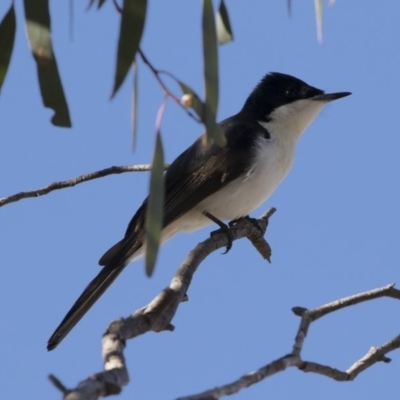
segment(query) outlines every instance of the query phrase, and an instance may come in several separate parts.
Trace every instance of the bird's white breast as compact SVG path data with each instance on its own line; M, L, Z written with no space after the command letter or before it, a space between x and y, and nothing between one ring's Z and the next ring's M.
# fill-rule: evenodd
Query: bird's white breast
M242 217L247 215L264 202L273 192L289 171L293 162L294 146L282 146L281 142L273 138L267 139L260 137L254 147L253 164L249 171L230 183L221 190L209 197L199 204L197 208L206 210L221 220L228 220Z
M283 142L274 138L268 139L260 137L255 144L253 154L253 165L249 171L230 183L220 190L199 203L194 209L190 211L166 228L163 233L163 238L166 240L180 230L191 231L213 223L212 221L203 216L202 212L207 211L220 220L230 220L242 217L249 214L269 197L289 171L292 165L294 156L294 146L287 142Z
M236 219L247 215L260 205L270 196L290 170L293 163L296 143L303 132L321 110L324 103L308 99L303 99L278 108L270 116L270 122L259 122L270 133L270 140L260 136L254 146L252 166L248 171L224 187L201 202L193 209L171 224L163 230L163 240L167 240L180 230L187 231L192 231L213 223L213 222L201 213L206 210L221 221Z

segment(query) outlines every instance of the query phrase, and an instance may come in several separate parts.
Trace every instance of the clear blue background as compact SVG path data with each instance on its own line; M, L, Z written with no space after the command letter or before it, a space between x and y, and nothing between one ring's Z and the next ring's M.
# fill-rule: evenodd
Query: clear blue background
M290 352L299 321L290 311L293 306L315 307L338 298L399 281L399 187L400 38L398 21L400 2L340 2L324 9L324 43L317 45L313 2L293 2L293 17L288 16L285 1L227 1L236 40L220 49L220 94L219 120L237 112L256 83L269 71L287 72L327 91L352 91L354 95L329 105L306 132L298 146L295 167L273 196L253 216L258 216L270 206L278 207L266 235L273 249L272 264L267 264L245 239L236 243L228 255L212 254L199 268L188 294L190 301L181 305L174 320L175 332L150 333L129 342L125 352L131 381L119 399L172 399L229 382ZM88 282L98 273L97 261L104 251L123 236L127 223L147 193L149 173L130 173L96 180L38 198L7 205L0 210L1 260L0 302L2 357L2 396L7 399L60 398L60 394L45 378L52 372L70 387L101 369L101 336L111 319L128 315L149 302L170 280L180 263L197 243L209 236L210 227L190 235L179 235L162 247L154 277L146 278L142 259L130 266L54 352L46 352L46 341ZM114 73L119 17L109 0L101 11L85 12L86 2L74 2L72 42L69 33L68 1L51 3L54 46L74 125L71 130L53 127L50 123L51 111L42 107L34 62L26 43L21 2L16 2L18 29L11 66L0 98L0 196L5 196L114 165L150 163L155 135L155 118L163 93L147 68L141 64L137 147L132 153L131 122L132 75L127 80L115 99L109 102ZM335 313L316 322L309 331L302 357L345 370L372 347L380 345L400 333L399 304L390 299L381 299ZM159 68L169 70L202 94L201 3L177 0L150 2L142 47L151 61ZM372 400L398 396L400 352L394 352L392 364L377 364L350 383L338 383L321 376L290 369L235 395L234 399L333 399ZM188 118L176 104L169 102L162 125L167 163L171 161L202 133L202 127ZM11 1L1 1L0 16L7 10ZM179 89L171 82L171 89L179 95Z

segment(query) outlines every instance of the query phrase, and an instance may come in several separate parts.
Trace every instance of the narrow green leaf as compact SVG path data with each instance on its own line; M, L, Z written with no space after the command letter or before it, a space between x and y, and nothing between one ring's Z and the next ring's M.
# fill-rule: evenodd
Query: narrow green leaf
M146 272L148 276L151 276L154 270L161 238L161 234L163 222L164 189L164 178L163 174L164 166L164 159L163 148L160 131L158 131L156 137L156 142L152 165L152 170L150 180L150 188L147 206L146 217Z
M134 76L133 80L132 101L132 148L134 151L136 146L137 130L137 125L138 115L137 111L138 97L138 64L135 60L132 66Z
M205 104L203 104L202 120L206 127L205 145L209 145L212 143L222 146L226 143L226 139L221 129L215 120L217 114L218 98L218 88L219 84L218 77L218 56L217 39L214 15L212 4L212 0L203 0L202 31L203 29L203 47L204 69L205 93Z
M228 13L227 9L225 5L224 0L221 0L219 8L217 15L217 32L219 44L222 45L229 42L233 40L233 34Z
M51 40L50 16L49 11L48 0L24 0L27 35L32 53L37 65L39 84L44 105L49 108L53 109L55 113L51 120L54 125L62 127L71 127L71 122L68 107L64 93Z
M203 7L202 24L204 69L205 91L205 99L207 104L208 104L215 115L217 114L218 98L218 55L216 31L214 15L212 4L212 0L203 0Z
M16 21L14 8L14 4L12 3L11 7L3 19L0 24L0 93L9 65L13 49L16 27Z
M315 9L316 17L316 23L317 35L317 39L319 44L322 44L322 35L323 37L322 30L322 11L323 7L322 0L314 0Z
M178 81L182 91L184 94L188 94L192 96L193 103L191 107L196 113L204 124L206 128L206 133L204 137L204 142L206 146L210 145L214 143L222 148L226 143L226 137L221 127L216 123L215 119L215 115L210 108L208 104L202 102L199 97L194 90L184 83L180 81Z
M114 85L112 96L114 96L122 84L135 58L135 55L138 50L144 27L146 15L147 4L147 0L124 0L121 18L120 32L119 36L116 69Z
M206 102L203 106L204 112L203 111L204 116L203 122L206 128L206 134L203 138L203 142L207 147L214 143L218 146L222 147L226 145L226 137L221 127L216 121L215 115Z

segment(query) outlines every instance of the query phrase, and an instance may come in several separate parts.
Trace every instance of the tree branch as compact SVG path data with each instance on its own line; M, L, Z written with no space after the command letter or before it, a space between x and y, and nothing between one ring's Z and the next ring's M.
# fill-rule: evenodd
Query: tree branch
M68 187L72 187L78 184L95 179L114 174L119 174L127 172L136 172L151 171L151 165L142 164L144 165L116 166L114 166L101 170L79 176L66 181L54 182L42 188L33 190L32 191L22 192L6 197L0 199L0 207L10 203L16 202L22 199L37 197L47 194L55 190L63 189ZM165 170L168 168L168 164L164 166Z
M201 393L180 398L177 400L216 400L223 396L233 394L270 376L291 367L296 367L304 372L311 372L319 374L338 381L347 381L355 379L357 375L377 362L382 361L387 363L391 360L384 355L400 347L400 334L379 348L372 347L366 355L352 365L347 371L343 371L324 365L308 361L301 360L301 352L308 329L311 323L321 317L345 307L353 305L380 297L388 297L400 299L400 290L394 288L394 283L384 287L365 292L341 299L316 308L311 310L301 307L296 307L292 309L295 315L301 316L301 320L299 326L291 353L276 360L252 372L247 374L232 382L226 385L214 388Z
M102 338L102 354L104 362L104 371L93 375L81 382L73 389L68 389L54 376L50 379L64 395L64 400L95 400L102 396L120 393L123 386L128 384L129 378L123 353L126 341L150 331L159 332L167 330L172 332L174 328L171 322L181 302L187 301L187 292L194 274L203 260L214 251L227 245L229 241L224 233L219 233L200 243L192 250L176 272L169 286L163 290L147 305L134 312L131 316L113 321L108 327ZM386 354L400 347L400 334L380 347L372 347L364 356L345 371L310 361L302 360L301 353L308 330L312 322L330 313L352 305L382 297L388 297L400 300L400 290L394 288L394 283L386 286L337 300L310 310L303 307L293 307L292 312L301 318L292 349L290 353L273 361L258 369L244 375L231 383L197 394L184 397L177 400L216 400L224 396L236 393L243 389L290 367L295 367L304 372L316 373L338 381L347 381L355 379L361 372L378 362L388 363L391 361ZM269 259L271 254L270 247L263 237L270 217L276 210L272 207L257 220L259 227L247 219L242 219L230 228L233 241L247 236L263 258Z
M146 306L134 312L131 316L113 321L108 327L102 338L102 353L105 371L91 376L78 384L77 388L70 390L65 388L58 379L52 376L52 381L64 394L64 400L90 399L95 400L102 396L119 393L129 380L123 353L126 341L150 331L159 332L167 330L172 331L174 327L171 322L180 303L187 300L187 292L194 274L202 261L213 252L228 245L228 237L223 233L213 235L195 247L181 265L175 274L169 286L163 290ZM268 225L269 218L277 209L271 208L258 219L259 228L246 219L242 219L230 229L233 241L247 236L252 241L256 240L258 247L264 249L261 243L266 242L263 236ZM265 257L265 250L260 254Z

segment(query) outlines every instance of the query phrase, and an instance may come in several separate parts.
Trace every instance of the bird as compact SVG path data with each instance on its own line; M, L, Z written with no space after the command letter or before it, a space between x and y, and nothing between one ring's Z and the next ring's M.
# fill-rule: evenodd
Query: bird
M206 146L201 136L172 162L164 176L165 195L163 213L162 243L181 231L193 231L218 221L236 220L247 216L270 196L290 170L293 164L296 145L303 132L328 102L348 96L351 92L326 93L293 76L276 72L272 72L265 75L250 94L239 112L219 123L226 138L226 145L222 147L213 144ZM102 268L96 277L89 283L48 341L47 350L53 350L80 320L131 261L142 256L145 250L145 220L148 198L146 198L129 223L124 237L104 254L99 261Z

